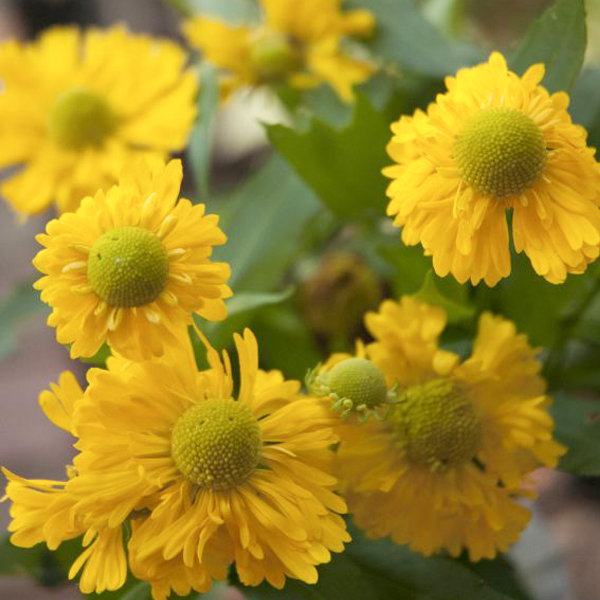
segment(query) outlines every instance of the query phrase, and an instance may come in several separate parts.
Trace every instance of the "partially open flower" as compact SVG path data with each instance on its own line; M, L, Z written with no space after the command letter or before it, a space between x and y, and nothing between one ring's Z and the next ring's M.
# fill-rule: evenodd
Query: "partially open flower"
M307 376L307 385L311 394L329 399L333 410L340 410L343 418L353 413L362 421L372 415L378 418L382 418L382 414L387 414L387 404L390 399L390 395L384 374L375 364L366 358L358 357L345 357L341 355L334 355L334 360L329 362L323 367L319 366Z

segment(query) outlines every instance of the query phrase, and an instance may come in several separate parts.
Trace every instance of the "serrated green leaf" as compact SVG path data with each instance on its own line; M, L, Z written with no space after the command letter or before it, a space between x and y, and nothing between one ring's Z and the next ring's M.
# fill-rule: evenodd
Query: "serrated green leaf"
M447 314L449 323L454 323L472 319L475 313L474 307L459 303L441 293L438 287L439 278L434 274L432 270L429 270L426 275L421 289L413 296L424 303L429 304L443 308Z
M552 415L555 421L555 438L568 448L568 452L560 459L559 468L572 473L585 476L600 476L600 401L566 393L552 394L554 400L551 410Z
M559 0L534 21L515 53L509 61L510 68L519 74L523 74L534 63L545 63L546 73L542 84L551 92L571 89L575 82L582 66L587 42L587 35L584 0Z
M243 183L241 187L229 195L228 201L237 207L219 222L228 237L228 243L215 249L213 259L228 262L232 268L231 286L235 294L246 291L255 293L272 291L278 287L286 270L299 251L305 229L322 207L312 192L280 157L275 155L258 172Z
M418 8L414 0L358 0L352 4L367 9L373 13L377 21L375 35L372 42L373 53L396 62L418 73L436 77L442 77L455 73L457 69L483 60L483 53L476 47L456 41L452 42L441 36L439 32L424 16Z
M380 171L390 161L384 149L390 138L389 125L383 115L373 107L366 98L359 96L356 101L353 119L349 125L339 131L321 120L313 119L307 132L300 132L282 125L266 125L267 131L272 143L310 187L317 193L325 205L340 217L354 219L384 215L387 201L385 195L386 181Z
M198 194L201 200L209 198L209 178L211 165L214 130L219 104L219 84L216 68L207 63L203 63L199 70L200 89L197 102L198 114L197 120L192 131L188 148L189 160L196 182Z

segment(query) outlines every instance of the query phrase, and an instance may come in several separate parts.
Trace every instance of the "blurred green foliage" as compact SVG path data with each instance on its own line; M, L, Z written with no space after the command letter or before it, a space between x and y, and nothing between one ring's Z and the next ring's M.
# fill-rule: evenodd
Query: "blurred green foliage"
M348 5L370 9L379 23L369 49L382 70L370 82L361 86L354 108L345 106L325 87L301 95L289 90L277 90L290 110L290 123L264 126L275 151L252 176L224 194L211 189L212 139L218 107L218 81L213 67L200 66L199 118L191 137L188 160L195 176L199 200L207 203L210 211L218 213L229 242L216 250L213 258L231 263L233 298L228 301L230 317L225 323L200 325L217 348L227 348L233 332L251 325L260 342L261 362L265 368L279 368L289 377L301 378L309 367L324 359L329 348L308 328L298 293L309 267L319 263L328 251L349 251L361 256L389 295L414 294L447 310L450 326L448 336L452 349L465 348L472 338L477 316L485 309L507 316L539 347L552 397L557 438L570 449L559 468L583 476L600 476L600 267L593 265L582 275L570 275L565 285L554 286L535 274L524 256L512 256L513 274L493 288L457 284L453 279L436 277L420 247L403 247L398 233L384 221L386 181L380 171L389 161L385 149L390 136L389 122L428 104L443 87L443 77L485 58L490 49L443 35L425 18L413 0L354 0ZM250 600L322 599L485 600L523 600L527 598L507 560L484 561L476 566L446 557L424 558L386 540L367 542L355 528L347 551L319 569L320 581L313 587L290 579L281 592L265 584L255 588L239 587ZM508 62L520 74L537 61L547 64L544 84L551 90L573 90L573 118L589 128L591 144L600 145L600 69L588 68L578 80L587 43L584 0L559 0L535 20ZM39 546L30 551L15 549L5 540L0 547L0 574L27 574L44 586L64 582L68 565L79 551L77 540L51 554ZM0 302L0 360L12 350L18 324L41 311L37 294L28 282ZM208 13L237 23L257 18L256 5L250 0L172 0L185 14ZM148 585L130 580L126 589L101 597L140 600L150 598ZM106 352L87 362L103 365Z

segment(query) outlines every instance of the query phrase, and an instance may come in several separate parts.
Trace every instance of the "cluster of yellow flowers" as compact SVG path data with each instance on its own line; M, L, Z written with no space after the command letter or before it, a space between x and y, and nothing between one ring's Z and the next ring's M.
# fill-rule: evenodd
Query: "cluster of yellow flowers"
M26 547L45 541L50 549L81 535L84 549L69 575L82 571L80 586L83 593L118 589L130 572L151 584L154 599L208 589L214 580L224 579L232 562L243 584L256 585L265 580L281 589L287 576L314 584L317 568L350 541L343 516L348 506L356 521L371 537L387 536L426 555L445 549L456 557L466 548L472 560L491 558L518 538L530 516L518 499L533 497L526 476L541 465L554 466L565 449L552 438L553 423L536 352L510 322L487 313L481 316L471 356L465 360L439 347L446 312L410 297L384 301L377 312L366 314L365 324L374 341L356 346L356 355L335 354L309 376L306 391L279 372L259 370L257 341L249 330L235 337L241 379L236 393L228 353L218 354L198 329L207 353L208 369L198 369L188 331L194 313L209 321L225 319L230 266L210 260L212 248L227 241L215 216L180 196L182 164L166 157L184 147L195 116L196 81L183 50L172 43L131 34L119 27L106 31L53 28L28 47L12 41L0 48L0 166L23 165L1 188L16 211L31 215L55 201L62 215L49 222L34 263L43 276L35 285L52 311L48 321L73 358L93 356L106 342L113 352L106 369L90 368L85 391L68 371L39 398L48 420L75 436L77 453L64 481L27 480L6 470L14 544ZM392 125L389 208L406 244L422 244L438 274L493 285L510 273L506 211L511 208L515 250L525 252L539 274L555 284L585 269L600 249L600 169L585 141L585 131L569 121L566 93L550 94L539 85L544 67L536 64L520 77L509 71L501 55L494 53L486 64L459 71L430 107ZM367 79L374 64L341 52L342 37L371 33L374 18L365 11L340 12L340 0L261 0L265 21L255 27L232 27L215 20L194 17L184 27L189 40L226 73L224 94L239 86L285 81L302 88L328 82L345 101L352 101L352 86Z

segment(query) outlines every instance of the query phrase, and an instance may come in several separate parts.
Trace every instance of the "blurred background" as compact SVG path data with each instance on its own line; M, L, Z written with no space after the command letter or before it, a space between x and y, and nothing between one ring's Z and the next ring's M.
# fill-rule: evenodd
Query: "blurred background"
M30 263L38 248L34 238L53 215L49 212L21 223L4 202L0 202L0 326L10 323L12 328L2 327L0 347L0 463L26 477L64 478L64 467L72 457L72 437L49 424L37 404L37 394L66 369L74 370L83 382L85 366L69 360L67 351L55 342L54 330L45 325L45 316L41 311L33 318L26 318L30 295L23 294L23 302L12 302L9 310L2 308L11 294L16 300L37 274ZM541 470L535 479L541 495L535 506L535 520L515 548L513 556L534 597L540 600L600 600L600 594L600 505L600 485L594 478L584 479ZM179 32L180 14L167 0L0 0L0 42L10 38L31 39L48 26L64 23L104 26L124 21L132 31L171 37L183 43ZM226 187L242 179L264 161L270 150L258 121L280 121L281 112L274 99L267 94L257 93L233 99L220 114L215 133L212 181L215 188ZM421 3L424 13L446 34L476 41L486 47L504 49L513 47L533 18L551 2L547 0L431 0ZM364 279L356 265L346 268L352 257L324 258L303 292L306 307L338 293L348 280L347 270L359 274L357 285L369 291L363 300L367 307L376 306L386 290L384 283ZM0 578L0 599L80 598L74 584L62 584L52 588L40 588L26 578ZM600 0L588 0L588 64L600 61ZM314 332L316 343L323 334L319 316L306 311L305 318ZM4 531L8 522L8 504L0 504L0 530ZM357 321L359 316L344 313L349 321ZM209 205L213 212L219 212L219 207Z

